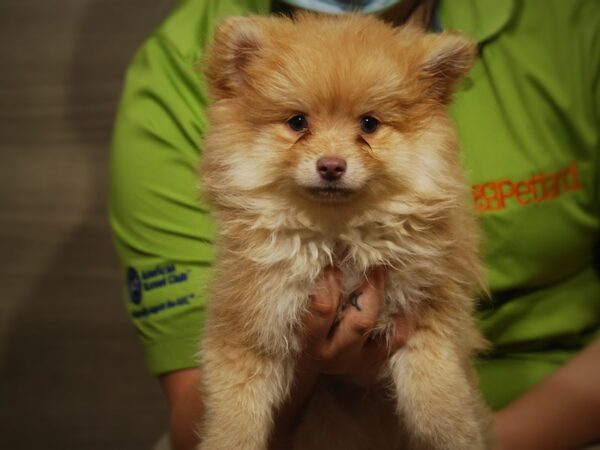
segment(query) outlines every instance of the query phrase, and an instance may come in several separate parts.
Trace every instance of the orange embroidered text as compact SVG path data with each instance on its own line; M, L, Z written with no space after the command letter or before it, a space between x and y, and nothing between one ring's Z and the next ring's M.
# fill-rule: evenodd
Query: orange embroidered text
M569 167L550 174L540 173L522 181L514 181L507 178L492 181L471 186L475 211L479 213L502 210L506 208L509 200L524 206L534 203L539 203L553 199L567 192L579 191L583 187L579 181L577 164L573 162Z

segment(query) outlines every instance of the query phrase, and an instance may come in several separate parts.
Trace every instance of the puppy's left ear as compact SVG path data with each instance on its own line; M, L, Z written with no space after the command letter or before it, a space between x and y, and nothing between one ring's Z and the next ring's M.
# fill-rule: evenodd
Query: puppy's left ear
M456 86L461 81L471 68L477 54L477 45L464 35L449 33L427 35L425 41L425 56L419 67L421 79L427 83L430 95L436 100L445 105L449 103Z
M267 19L259 17L245 17L231 16L224 20L216 29L213 44L209 47L204 67L204 72L208 85L209 91L215 99L234 97L245 82L248 66L266 44L265 27Z

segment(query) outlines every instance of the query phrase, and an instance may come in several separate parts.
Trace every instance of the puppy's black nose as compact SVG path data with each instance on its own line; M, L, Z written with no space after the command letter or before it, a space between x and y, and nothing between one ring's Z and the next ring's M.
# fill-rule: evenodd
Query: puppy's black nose
M320 158L317 162L317 170L320 174L321 178L327 181L334 181L338 180L342 177L346 170L346 161L340 158L327 156Z

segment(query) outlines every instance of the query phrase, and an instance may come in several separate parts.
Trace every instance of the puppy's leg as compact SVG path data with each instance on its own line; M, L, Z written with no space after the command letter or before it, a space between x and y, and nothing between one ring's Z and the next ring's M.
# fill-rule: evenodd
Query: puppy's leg
M411 439L411 448L433 450L478 450L486 448L486 438L482 429L481 419L475 415L484 409L480 406L480 399L475 387L471 385L464 365L466 360L461 358L454 343L428 329L418 329L410 338L404 347L391 357L390 364L394 387L398 403L398 414L403 419Z
M202 393L205 406L205 420L201 428L199 450L266 450L272 429L274 412L288 394L293 374L292 361L276 360L243 348L221 348L205 352L202 372L203 382Z

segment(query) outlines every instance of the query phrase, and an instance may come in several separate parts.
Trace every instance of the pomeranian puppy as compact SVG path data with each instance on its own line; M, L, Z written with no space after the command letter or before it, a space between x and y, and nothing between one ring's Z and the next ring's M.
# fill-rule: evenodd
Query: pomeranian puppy
M387 449L470 450L488 448L488 421L471 368L471 356L483 343L473 324L474 292L481 277L476 226L467 203L467 189L460 166L458 142L445 109L457 84L470 68L477 49L471 41L457 34L427 34L413 27L395 28L373 17L350 15L339 17L303 14L293 17L231 17L219 27L206 62L206 80L214 103L209 107L210 129L204 141L201 169L203 192L213 207L218 229L216 272L209 297L209 314L202 341L202 394L205 407L200 450L262 450L268 447L275 412L289 393L303 340L301 322L317 280L327 266L334 264L343 272L345 292L352 292L374 265L386 267L384 306L373 332L385 336L394 335L394 315L401 312L415 324L405 345L379 366L372 377L321 377L304 410L291 446L298 449Z

